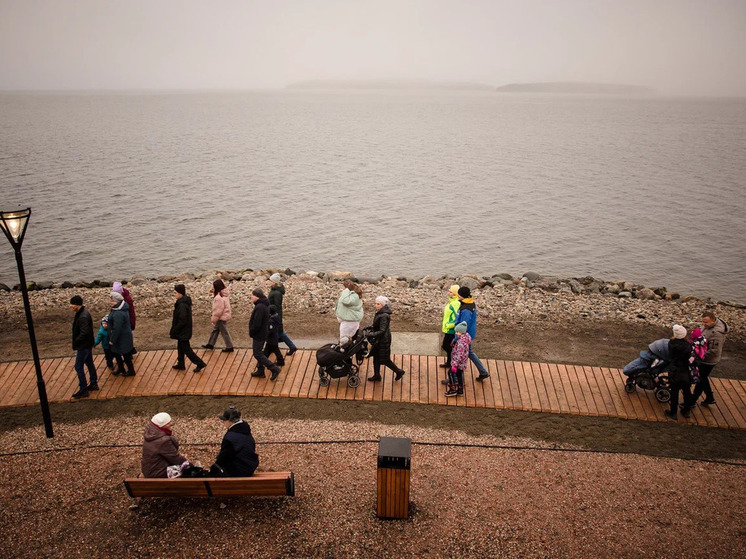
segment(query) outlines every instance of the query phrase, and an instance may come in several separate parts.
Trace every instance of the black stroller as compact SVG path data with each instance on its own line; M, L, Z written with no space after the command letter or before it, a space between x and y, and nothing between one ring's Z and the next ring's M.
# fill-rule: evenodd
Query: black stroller
M670 401L671 393L667 369L669 362L658 359L654 359L649 366L643 369L629 373L624 388L627 393L634 393L637 386L645 390L654 390L655 399L662 403L666 403Z
M334 344L326 344L317 350L316 356L320 386L328 386L331 378L338 379L347 376L347 386L354 388L360 385L359 367L367 355L368 349L368 343L365 333L360 328L346 345ZM354 358L357 363L352 363Z

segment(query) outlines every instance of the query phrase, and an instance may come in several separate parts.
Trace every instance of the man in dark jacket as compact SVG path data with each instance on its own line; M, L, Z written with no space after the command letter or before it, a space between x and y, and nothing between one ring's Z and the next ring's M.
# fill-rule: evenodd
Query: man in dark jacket
M91 315L83 304L83 300L78 294L70 299L70 308L75 311L75 315L72 326L72 347L76 352L76 358L74 367L79 381L79 390L71 396L75 399L88 397L90 391L98 390L96 370L92 355L92 349L94 345L93 327ZM90 379L90 384L86 380L84 365L88 368Z
M252 290L251 299L254 306L249 323L249 334L252 340L252 347L253 355L257 363L256 370L250 374L253 377L257 377L261 378L265 377L265 368L269 369L271 373L270 380L275 380L280 372L280 367L270 361L263 351L269 332L269 320L270 316L269 307L269 301L260 287Z
M212 475L220 475L228 477L247 477L252 475L258 466L259 459L255 451L255 442L249 424L241 419L241 413L236 407L229 407L219 417L227 429L221 444L221 449L211 470Z
M184 284L177 284L174 288L175 301L172 322L172 326L170 330L170 339L177 339L177 363L172 365L172 369L185 370L185 357L188 357L192 363L196 365L192 372L198 373L206 367L206 363L194 352L190 345L190 340L192 336L192 302L190 297L186 293Z
M268 297L270 304L276 307L280 322L282 323L283 305L283 300L285 292L285 288L282 284L282 277L277 272L269 277L271 286ZM279 341L285 343L288 348L287 356L292 356L297 350L297 348L284 330L279 334Z
M700 377L699 381L695 386L692 398L692 405L696 403L703 392L706 398L700 404L706 406L716 404L713 391L709 379L711 372L720 361L724 342L729 329L728 325L711 311L707 311L702 314L703 335L707 341L707 352L699 365Z

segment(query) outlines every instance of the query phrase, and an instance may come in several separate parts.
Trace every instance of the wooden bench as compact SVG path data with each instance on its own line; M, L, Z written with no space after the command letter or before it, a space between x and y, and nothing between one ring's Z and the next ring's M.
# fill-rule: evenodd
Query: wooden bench
M250 477L218 478L176 478L172 479L156 478L128 478L124 480L124 485L130 497L224 497L247 496L295 496L294 474L290 472L258 472Z

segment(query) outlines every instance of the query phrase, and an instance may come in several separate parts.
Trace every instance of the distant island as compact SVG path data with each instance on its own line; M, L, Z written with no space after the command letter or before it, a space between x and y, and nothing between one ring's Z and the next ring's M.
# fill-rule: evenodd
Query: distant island
M494 90L493 86L479 83L450 81L406 80L392 80L312 80L296 82L286 86L287 89L304 89L308 90L319 89L354 89L358 90L371 89L422 89L445 90L476 90L489 91Z
M655 90L647 87L635 85L609 84L578 82L544 82L540 83L528 83L510 84L496 88L496 92L505 92L509 93L520 92L557 93L586 94L638 95L656 95Z

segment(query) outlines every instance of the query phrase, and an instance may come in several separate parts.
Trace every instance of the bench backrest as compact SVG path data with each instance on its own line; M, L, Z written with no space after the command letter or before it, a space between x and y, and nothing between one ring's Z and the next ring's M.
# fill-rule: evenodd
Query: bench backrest
M130 497L220 497L243 496L295 496L294 476L292 472L259 472L250 477L224 478L176 478L172 479L154 478L128 478L124 480L124 485Z

